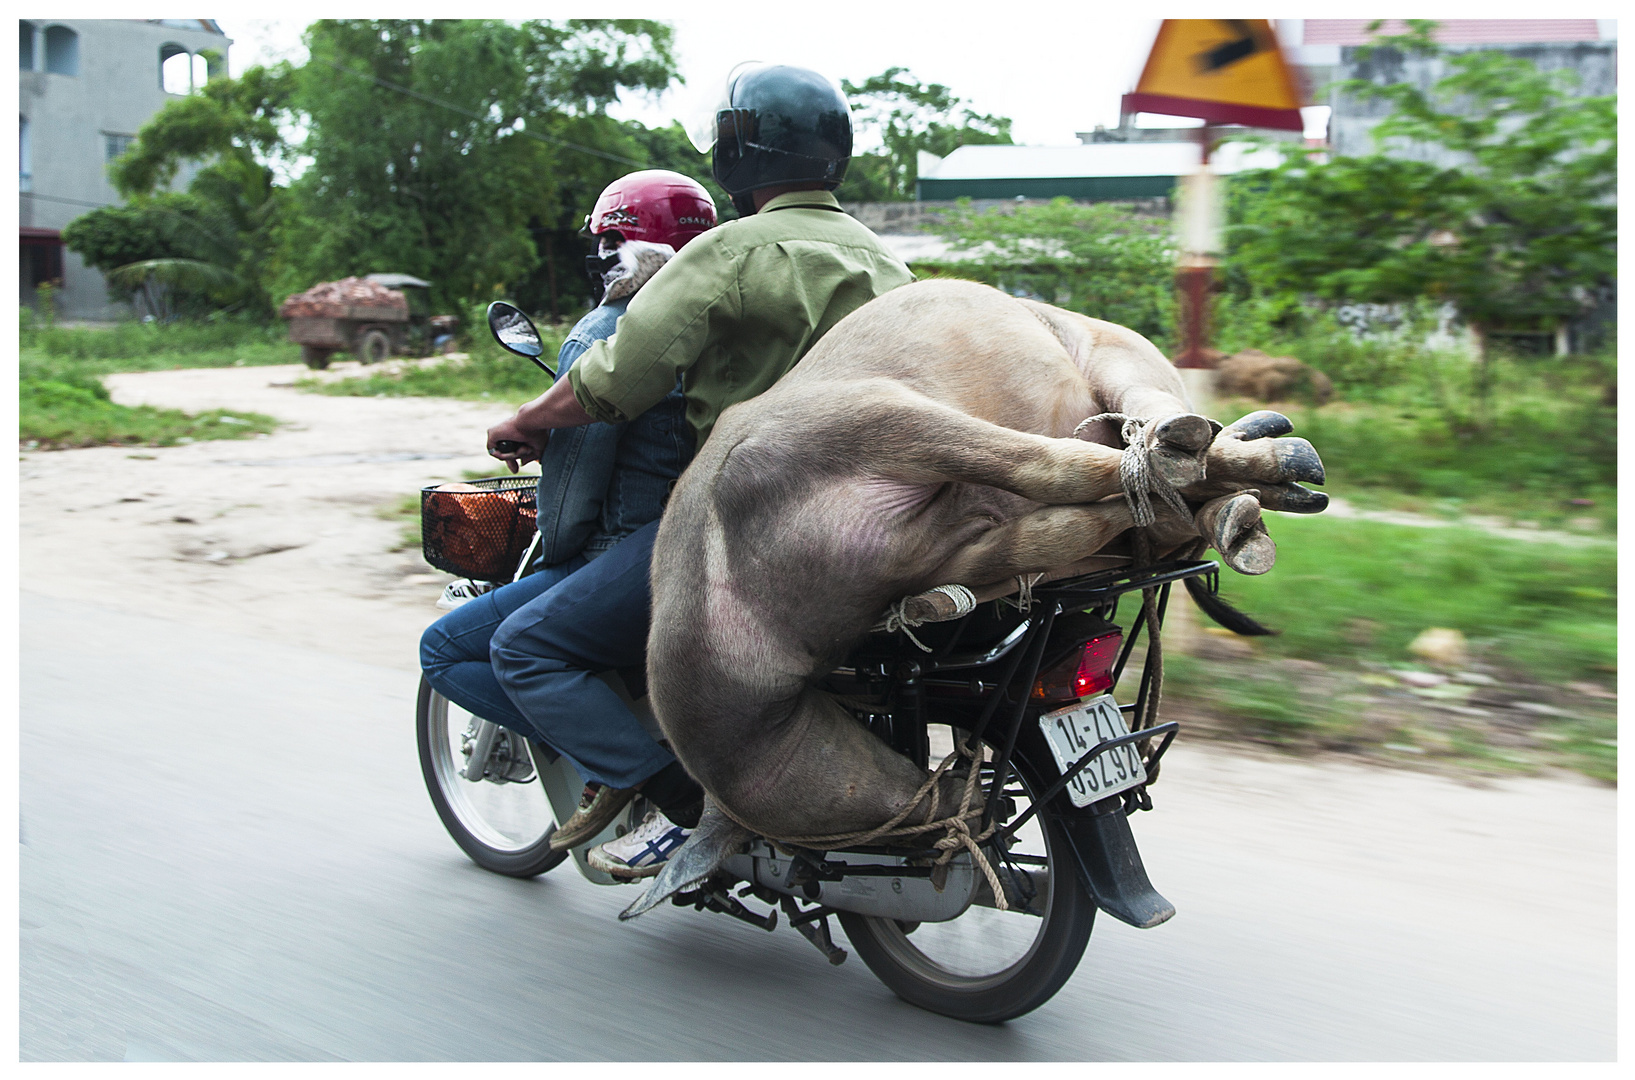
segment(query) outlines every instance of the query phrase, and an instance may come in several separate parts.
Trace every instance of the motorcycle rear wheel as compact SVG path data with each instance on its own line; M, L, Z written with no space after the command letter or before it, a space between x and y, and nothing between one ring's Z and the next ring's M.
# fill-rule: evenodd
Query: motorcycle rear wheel
M1066 836L1055 822L1038 815L1020 831L1010 855L1028 860L1020 864L1045 880L1033 902L1040 915L975 906L948 923L904 924L892 919L838 912L838 917L848 939L870 970L902 999L933 1012L969 1022L998 1023L1020 1016L1047 1002L1074 973L1091 935L1096 907L1081 880ZM1006 793L1016 801L1016 813L1024 812L1043 785L1025 760L1009 771Z
M525 781L500 784L489 780L471 782L459 774L465 760L459 747L472 715L452 704L422 677L417 702L417 741L424 780L433 805L451 837L474 862L485 869L508 876L528 879L549 871L567 859L568 851L551 851L549 844L557 823L538 774Z

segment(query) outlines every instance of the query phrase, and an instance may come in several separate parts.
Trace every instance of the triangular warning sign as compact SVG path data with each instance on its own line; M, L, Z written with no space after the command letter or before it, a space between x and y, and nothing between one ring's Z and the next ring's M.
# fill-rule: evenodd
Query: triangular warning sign
M1123 113L1149 112L1202 118L1207 121L1303 131L1296 80L1285 61L1268 20L1165 19L1162 24L1135 92L1123 96Z

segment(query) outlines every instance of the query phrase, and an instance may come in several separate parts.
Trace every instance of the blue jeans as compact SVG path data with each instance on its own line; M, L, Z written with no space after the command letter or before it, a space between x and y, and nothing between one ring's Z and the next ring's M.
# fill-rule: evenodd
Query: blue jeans
M582 555L541 570L471 600L449 612L426 629L420 643L421 667L432 687L449 700L467 711L541 742L546 741L519 712L497 682L490 660L490 643L494 633L507 616L570 576L587 563Z
M551 747L574 762L586 779L618 788L633 787L675 760L645 729L619 696L593 673L644 664L651 605L650 564L657 520L640 528L580 570L513 610L493 633L490 651L494 675L515 708Z

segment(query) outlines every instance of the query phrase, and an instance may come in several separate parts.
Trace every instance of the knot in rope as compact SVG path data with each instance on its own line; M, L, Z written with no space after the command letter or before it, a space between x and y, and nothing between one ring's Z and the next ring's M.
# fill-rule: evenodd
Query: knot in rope
M1120 463L1120 482L1135 525L1144 528L1154 523L1155 515L1151 503L1150 493L1156 491L1164 502L1183 516L1191 517L1183 499L1171 484L1151 468L1150 459L1151 450L1144 437L1144 430L1152 421L1132 417L1122 413L1108 412L1089 417L1075 427L1073 437L1077 438L1091 424L1105 420L1122 420L1121 438L1126 444Z
M872 628L890 633L902 630L912 643L922 651L929 653L933 650L918 639L909 628L933 621L947 621L965 616L976 608L975 596L969 588L959 584L949 584L934 587L926 592L905 598L888 608L886 617ZM931 593L939 593L949 598L954 604L955 609L952 614L934 619L930 618L911 618L906 614L907 605L913 600Z

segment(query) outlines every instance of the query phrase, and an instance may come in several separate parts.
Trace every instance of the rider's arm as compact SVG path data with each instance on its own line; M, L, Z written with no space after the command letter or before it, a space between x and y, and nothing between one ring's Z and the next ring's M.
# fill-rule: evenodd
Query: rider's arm
M712 336L721 335L740 318L739 261L725 245L731 229L718 229L692 240L635 295L613 338L598 342L579 359L565 380L584 415L599 420L618 423L636 416L662 401L675 386L678 376L699 360ZM561 410L554 415L569 415L565 405L541 404Z

